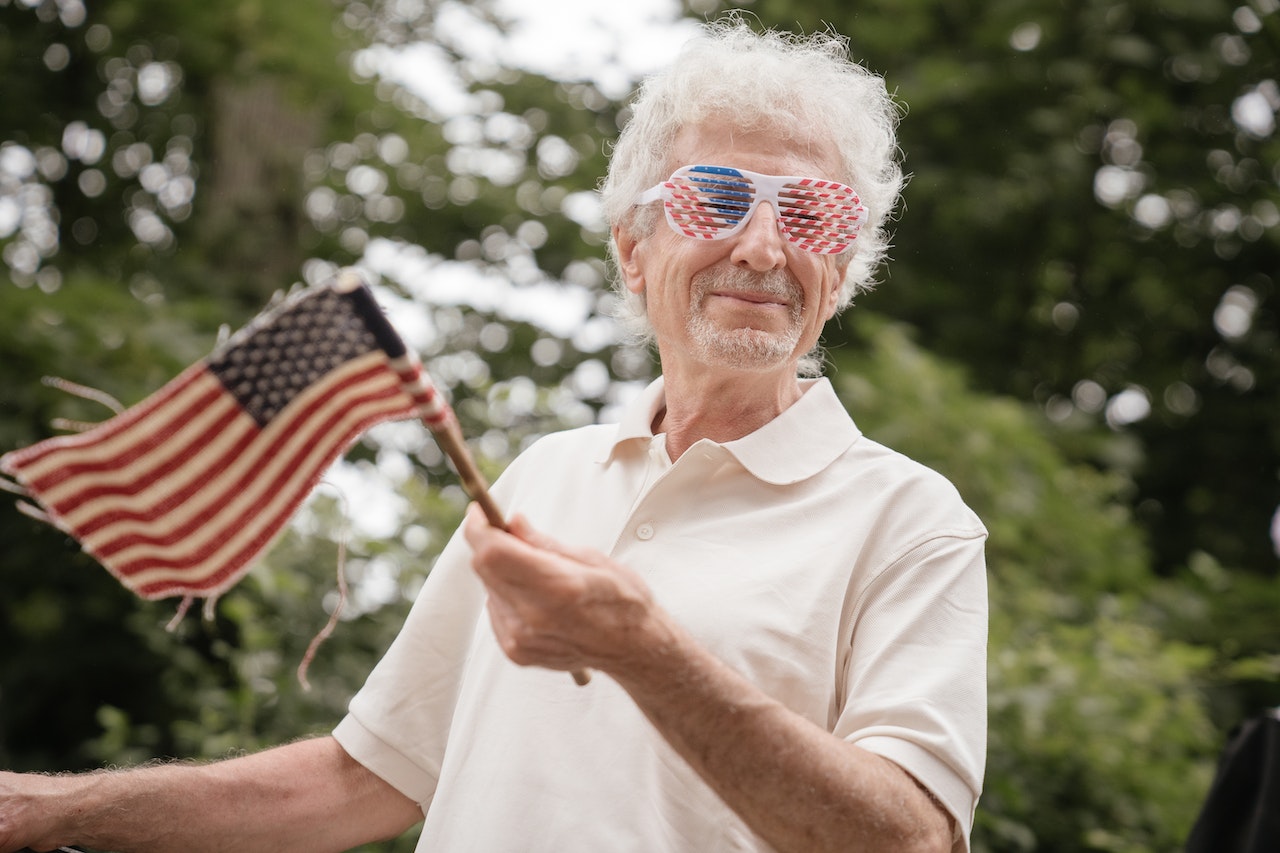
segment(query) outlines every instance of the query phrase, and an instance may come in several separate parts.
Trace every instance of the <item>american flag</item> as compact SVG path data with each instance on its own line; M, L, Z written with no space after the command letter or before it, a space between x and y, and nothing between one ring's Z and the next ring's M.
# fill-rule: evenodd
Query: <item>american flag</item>
M224 344L137 405L86 432L52 439L0 456L0 470L17 479L51 522L72 536L130 590L148 600L175 596L214 599L235 584L272 542L327 469L365 431L383 421L418 418L434 429L453 416L356 273L345 271L331 284L306 290L256 318Z

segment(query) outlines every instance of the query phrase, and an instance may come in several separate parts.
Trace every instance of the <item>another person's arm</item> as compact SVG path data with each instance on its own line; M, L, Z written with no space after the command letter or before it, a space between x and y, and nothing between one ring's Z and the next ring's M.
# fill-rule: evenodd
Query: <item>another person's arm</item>
M28 846L41 851L74 844L97 849L138 851L298 851L341 851L366 842L396 836L423 818L420 808L348 756L332 737L320 737L233 759L207 764L176 763L72 775L0 774L0 851L7 853Z
M951 820L946 812L908 773L889 760L840 739L787 709L722 663L656 606L644 582L633 573L597 553L566 548L542 537L517 518L512 524L513 537L493 529L473 510L466 521L466 534L475 551L475 568L488 589L491 620L502 648L516 663L564 669L593 668L611 675L632 697L658 730L732 809L780 851L866 850L944 853L952 848Z

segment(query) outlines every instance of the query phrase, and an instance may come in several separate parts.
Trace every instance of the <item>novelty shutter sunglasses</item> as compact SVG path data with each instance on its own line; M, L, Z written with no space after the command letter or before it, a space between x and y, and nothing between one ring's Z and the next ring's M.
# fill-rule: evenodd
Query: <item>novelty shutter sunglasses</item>
M794 176L772 176L730 167L706 165L687 165L676 170L668 180L645 191L636 198L636 205L662 200L667 221L676 232L691 238L713 240L728 238L742 230L759 204L766 201L774 205L780 229L787 239L807 251L819 254L835 254L849 249L868 214L852 187L834 181Z

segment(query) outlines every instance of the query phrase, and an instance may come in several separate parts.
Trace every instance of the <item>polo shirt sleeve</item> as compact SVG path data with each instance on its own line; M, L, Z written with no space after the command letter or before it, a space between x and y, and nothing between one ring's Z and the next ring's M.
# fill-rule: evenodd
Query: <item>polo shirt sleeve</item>
M433 798L469 652L475 640L477 626L484 614L484 591L469 567L470 550L460 532L454 535L432 568L399 634L350 703L347 715L332 732L335 738L353 758L426 809Z
M852 629L841 670L843 704L834 729L835 734L904 767L944 805L957 821L956 851L965 851L983 778L986 747L987 592L984 551L985 531L974 519L975 526L930 532L909 543L873 574L856 599L851 620Z
M470 567L471 550L459 526L428 573L401 630L349 704L348 713L331 733L349 755L422 807L424 814L434 798L444 760L444 755L472 659L481 636L491 637L484 587ZM510 505L512 489L537 465L528 461L540 454L528 451L515 459L489 489L501 507Z

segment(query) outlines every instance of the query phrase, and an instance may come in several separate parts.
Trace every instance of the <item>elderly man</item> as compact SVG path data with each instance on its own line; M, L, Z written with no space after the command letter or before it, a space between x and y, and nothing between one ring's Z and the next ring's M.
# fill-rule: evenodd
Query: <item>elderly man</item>
M985 529L943 478L861 435L824 379L812 379L822 327L867 283L885 251L885 225L902 183L893 131L897 113L880 79L848 60L838 37L761 35L732 20L708 27L668 72L644 84L602 189L627 324L656 345L663 372L615 426L594 426L546 437L515 461L493 489L514 520L506 531L491 527L474 508L435 566L402 631L332 735L206 766L168 766L80 777L0 776L0 850L71 843L121 850L336 850L403 831L424 818L420 851L966 851L985 755ZM580 688L565 673L588 670L597 675Z

